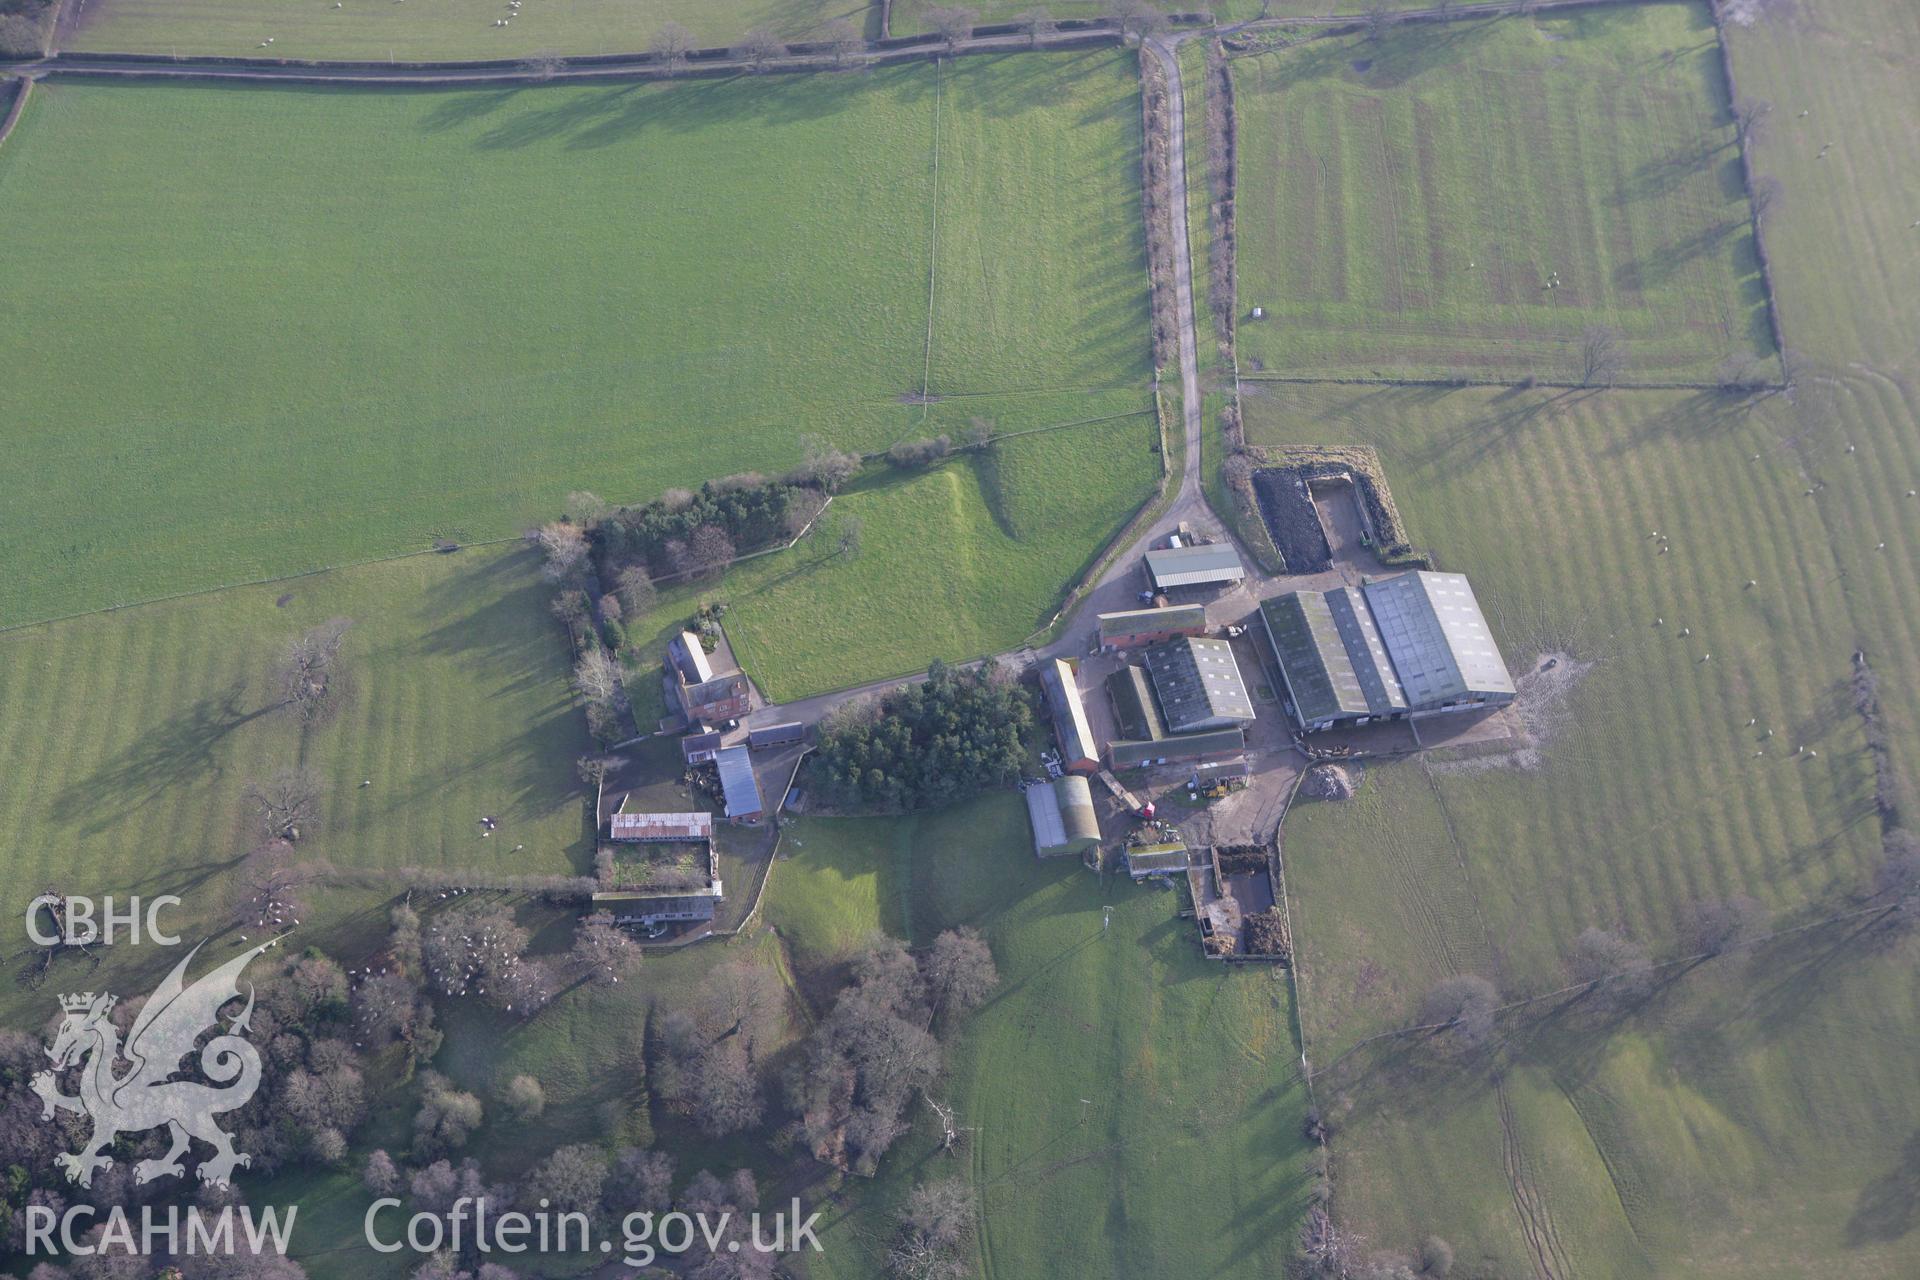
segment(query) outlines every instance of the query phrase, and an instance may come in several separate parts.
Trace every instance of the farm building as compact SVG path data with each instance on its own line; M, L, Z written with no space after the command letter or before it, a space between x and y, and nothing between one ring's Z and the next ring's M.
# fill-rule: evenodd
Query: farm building
M1245 750L1245 729L1237 725L1231 728L1199 733L1174 735L1152 740L1116 740L1107 745L1107 757L1110 767L1117 770L1178 762L1217 762L1230 761L1243 755Z
M1497 705L1512 701L1514 686L1468 581L1463 575L1416 571L1366 585L1321 593L1297 592L1263 602L1261 616L1299 725L1309 730L1431 712Z
M1176 843L1131 846L1126 850L1125 859L1129 875L1133 880L1138 881L1155 876L1172 876L1184 874L1189 864L1189 854L1185 845Z
M747 747L737 745L722 749L715 757L723 793L726 817L729 821L749 823L758 821L764 815L764 808Z
M1167 736L1167 729L1145 667L1130 663L1111 673L1105 684L1121 734L1128 739L1153 741Z
M1049 782L1029 786L1025 791L1034 838L1036 854L1041 857L1081 855L1097 847L1101 838L1089 784L1084 776L1067 775Z
M614 840L650 843L707 841L713 836L712 814L702 811L679 813L614 813L610 820L610 838Z
M710 922L716 917L721 898L721 885L715 880L708 891L694 892L681 891L654 893L643 890L615 890L596 892L592 897L593 910L609 912L617 924L649 926L671 923Z
M1255 720L1254 708L1228 641L1217 639L1182 637L1148 649L1145 659L1167 728L1175 734L1243 725Z
M1171 547L1147 552L1145 558L1147 576L1154 590L1193 586L1219 586L1240 582L1245 576L1245 569L1235 548L1229 542L1194 546Z
M1063 660L1056 659L1042 667L1041 680L1052 715L1052 721L1061 754L1062 767L1070 772L1091 773L1098 768L1097 749L1072 667Z
M1159 643L1180 636L1197 636L1204 633L1207 623L1205 607L1197 604L1098 614L1099 645L1104 652Z
M689 766L712 761L725 744L724 736L719 730L690 734L681 739L681 744L684 762Z
M748 734L748 744L751 749L765 749L797 743L804 740L807 726L802 722L797 721L753 727Z

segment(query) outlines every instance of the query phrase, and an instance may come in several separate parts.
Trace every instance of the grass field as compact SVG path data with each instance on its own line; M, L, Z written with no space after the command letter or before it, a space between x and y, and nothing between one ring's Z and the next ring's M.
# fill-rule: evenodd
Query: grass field
M764 27L789 40L804 39L835 18L848 17L863 34L877 34L877 7L860 0L532 0L514 15L503 0L411 0L405 6L378 0L282 0L89 0L68 48L85 51L271 56L296 59L423 60L513 58L548 49L571 55L644 52L665 23L677 22L691 32L698 47L726 46L752 27ZM510 27L493 27L498 18L512 18ZM270 50L258 47L271 36Z
M1243 375L1578 381L1582 332L1605 325L1622 333L1628 358L1621 382L1706 381L1729 355L1773 352L1713 28L1703 5L1653 4L1529 20L1507 19L1400 27L1376 42L1362 35L1323 38L1234 63L1240 143L1237 262L1240 360Z
M802 964L834 958L871 931L905 929L916 944L957 923L981 928L992 943L1003 983L993 999L968 1022L950 1051L948 1097L974 1134L971 1150L956 1160L942 1157L926 1122L901 1141L874 1182L853 1184L846 1205L829 1210L814 1280L878 1277L893 1207L920 1179L959 1176L971 1181L983 1204L976 1266L984 1278L1279 1274L1305 1203L1302 1109L1286 986L1274 970L1227 971L1200 958L1189 923L1175 919L1175 895L1096 878L1077 866L1036 862L1019 797L1005 793L935 815L899 820L806 821L794 830L805 844L776 867L766 912Z
M1375 768L1353 803L1300 805L1289 817L1285 844L1304 964L1303 1022L1315 1064L1323 1068L1360 1037L1406 1023L1426 988L1448 972L1484 973L1512 997L1558 988L1571 939L1589 925L1621 930L1665 956L1678 953L1681 912L1691 900L1749 893L1781 924L1851 907L1879 857L1871 763L1845 688L1855 648L1900 663L1899 619L1920 607L1908 561L1920 536L1920 460L1911 441L1859 419L1813 427L1781 396L1745 409L1717 396L1662 392L1581 392L1272 386L1244 400L1254 442L1374 444L1416 540L1437 550L1444 567L1469 572L1515 670L1560 653L1564 691L1538 711L1544 741L1534 770L1443 763ZM1533 1273L1530 1236L1559 1275L1897 1275L1911 1269L1920 1241L1876 1215L1877 1187L1897 1174L1920 1111L1894 1046L1920 1034L1920 1010L1906 981L1914 953L1867 950L1837 929L1690 971L1629 1022L1599 1030L1572 1018L1520 1022L1501 1087L1472 1072L1428 1072L1390 1052L1363 1052L1320 1086L1350 1091L1360 1104L1334 1149L1344 1209L1379 1246L1407 1248L1436 1231L1498 1275ZM1894 751L1909 760L1916 738L1903 712ZM1523 1231L1513 1185L1534 1214Z
M906 393L1019 396L1026 422L1084 418L1083 389L1146 384L1144 257L1129 156L1138 150L1137 88L1128 56L1108 51L966 60L954 69L900 68L860 78L782 77L716 85L423 93L44 84L0 161L11 250L0 270L0 354L18 402L36 407L3 432L17 481L0 525L0 557L18 568L0 588L0 625L423 546L430 538L508 536L582 486L625 501L743 467L789 465L807 432L870 449L925 429L930 413ZM928 285L938 216L930 356ZM935 115L945 161L934 194Z
M585 727L568 688L565 639L542 606L547 594L530 554L516 550L422 557L16 631L0 637L0 765L10 782L0 795L0 836L16 883L80 894L179 892L202 919L224 909L225 870L259 840L242 797L247 783L299 763L323 779L322 823L301 849L342 869L471 868L530 874L578 874L592 865L583 792L571 762L586 747ZM331 720L310 729L279 711L273 669L288 642L307 628L339 615L353 619L341 656L345 687ZM502 830L482 839L481 815L498 816Z

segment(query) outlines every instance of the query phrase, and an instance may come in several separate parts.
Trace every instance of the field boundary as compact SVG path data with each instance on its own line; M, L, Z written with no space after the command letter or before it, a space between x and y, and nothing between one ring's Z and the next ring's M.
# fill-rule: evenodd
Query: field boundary
M4 117L0 117L0 145L4 144L22 116L35 79L29 76L19 76L13 78L16 85L11 101Z
M1780 315L1770 256L1766 245L1763 214L1755 198L1756 173L1750 145L1750 130L1736 124L1735 131L1744 192L1749 212L1750 230L1765 296L1768 320L1776 348L1775 357L1784 382L1791 382L1784 330ZM1706 0L1715 31L1717 48L1727 88L1729 114L1736 114L1740 97L1721 4L1716 0Z
M933 60L934 76L931 163L930 219L928 290L925 338L923 348L923 373L921 391L922 410L921 425L925 425L930 415L931 403L929 399L932 349L934 340L937 292L939 179L942 72L943 62L936 56Z

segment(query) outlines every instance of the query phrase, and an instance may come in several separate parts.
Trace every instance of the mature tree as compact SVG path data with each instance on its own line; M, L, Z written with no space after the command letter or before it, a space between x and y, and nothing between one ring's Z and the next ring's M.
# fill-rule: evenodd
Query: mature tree
M786 56L788 52L786 44L764 26L757 26L748 30L733 47L732 56L756 72L764 70L771 61Z
M293 928L306 913L308 889L332 872L328 863L313 859L296 859L286 841L272 841L255 848L242 861L232 882L234 891L232 917L234 923L244 929L277 930Z
M1700 900L1690 904L1682 913L1682 930L1686 945L1695 952L1716 955L1747 940L1759 932L1766 920L1765 909L1754 899L1744 894L1728 898Z
M640 961L641 950L631 934L615 922L610 912L592 912L577 928L569 959L570 966L582 976L602 985L614 985Z
M1132 36L1142 38L1158 34L1166 30L1168 26L1166 15L1155 0L1117 0L1113 9L1113 15L1123 32Z
M1436 1028L1436 1033L1461 1046L1472 1046L1484 1040L1491 1034L1498 1005L1498 993L1491 981L1476 975L1457 975L1442 980L1433 986L1424 998L1419 1013L1420 1023Z
M1580 341L1581 372L1580 379L1583 386L1611 386L1624 371L1627 360L1627 349L1623 338L1619 331L1609 326L1591 325L1583 330Z
M574 684L583 699L592 704L613 705L622 686L622 676L619 661L603 649L595 648L582 655L576 664L574 672Z
M246 805L255 813L261 832L269 842L295 842L318 827L320 822L319 808L324 788L317 775L303 768L290 767L279 770L264 781L248 782L243 795Z
M449 1079L437 1072L427 1071L421 1075L421 1105L414 1118L414 1154L421 1157L438 1156L463 1146L484 1117L484 1107L477 1095L457 1089Z
M1751 192L1751 203L1755 220L1764 222L1772 210L1776 208L1784 194L1784 186L1780 179L1771 175L1762 175L1753 182Z
M1450 1274L1455 1260L1453 1247L1444 1238L1430 1234L1422 1243L1419 1256L1420 1274L1442 1280Z
M940 933L921 961L922 978L935 1016L968 1012L979 1006L998 983L999 978L990 947L978 931L968 925Z
M670 74L676 74L685 69L689 54L695 46L694 36L684 25L670 20L662 26L655 35L649 47L649 52L662 63Z
M1773 106L1767 99L1742 97L1735 99L1732 108L1732 116L1737 138L1742 145L1751 145L1758 142L1763 135L1767 120L1773 110Z
M697 576L712 576L724 571L736 556L735 544L724 528L715 524L706 524L696 529L688 540L686 556L686 571Z
M904 469L915 469L925 467L948 456L951 452L952 442L948 435L941 434L933 437L915 440L902 440L891 446L886 454L889 464Z
M925 19L929 26L945 40L950 50L956 48L959 43L970 38L978 18L978 12L965 6L951 5L936 5L925 9Z
M616 579L618 593L624 602L627 614L637 618L643 616L653 608L657 598L657 591L650 576L643 565L635 564L622 568Z
M571 632L576 634L585 630L591 622L591 606L586 592L578 588L568 588L557 592L550 606L552 613Z
M973 1273L964 1249L973 1232L978 1205L973 1192L962 1180L951 1178L917 1185L900 1212L896 1236L886 1258L887 1273L898 1280L962 1280Z
M803 436L802 440L803 460L789 474L789 480L794 483L811 485L833 492L858 475L863 465L863 460L859 454L840 449L815 436Z
M855 65L865 48L865 43L859 30L851 20L841 17L830 21L820 32L819 41L826 45L835 66L844 68Z
M603 1185L608 1174L608 1159L603 1147L593 1144L574 1144L560 1147L533 1169L526 1179L521 1197L523 1206L529 1209L548 1207L559 1212L592 1212L599 1207Z
M395 1162L385 1149L381 1148L370 1153L363 1168L362 1181L366 1189L376 1196L385 1196L390 1194L398 1187L400 1179L399 1170Z
M1596 927L1589 927L1578 935L1568 959L1568 974L1574 982L1585 984L1589 993L1610 1006L1619 1007L1644 994L1650 982L1649 958L1645 948L1620 934Z
M632 1212L663 1212L670 1207L673 1176L673 1158L666 1153L638 1147L624 1147L615 1154L602 1190L602 1203L607 1212L617 1218Z
M304 723L311 724L320 720L330 705L329 696L336 687L336 660L347 632L353 625L351 618L336 617L307 631L290 642L280 664L279 679L285 707Z
M514 1119L525 1122L539 1117L544 1110L546 1101L543 1087L534 1075L522 1073L511 1078L500 1094L499 1102Z
M528 531L525 538L544 556L543 573L550 582L562 583L574 581L584 570L589 547L584 530L579 526L567 521L554 521Z
M551 977L540 962L526 957L530 937L505 908L496 906L451 910L438 915L429 926L422 946L425 966L436 988L446 996L477 996L496 1008L525 1015L535 1012L552 997Z
M354 987L350 1002L353 1031L359 1043L376 1051L393 1039L410 1040L422 1016L423 1002L415 977L408 973L389 972L367 976Z
M1028 34L1030 46L1037 47L1057 30L1057 22L1046 8L1040 7L1022 13L1015 18L1015 23Z
M537 50L523 61L522 68L527 75L539 81L547 81L556 77L566 66L565 60L557 51L550 49Z
M1874 899L1887 907L1887 918L1903 927L1920 922L1920 837L1904 829L1897 829L1885 837L1884 859L1874 878Z
M661 1016L656 1027L657 1058L653 1070L653 1083L660 1097L673 1109L694 1119L702 1130L712 1136L724 1136L757 1125L764 1113L764 1104L745 1040L731 1030L715 1036L687 1013L676 1011Z
M1376 41L1382 40L1400 16L1381 0L1375 0L1364 10L1363 23L1366 36L1369 40Z

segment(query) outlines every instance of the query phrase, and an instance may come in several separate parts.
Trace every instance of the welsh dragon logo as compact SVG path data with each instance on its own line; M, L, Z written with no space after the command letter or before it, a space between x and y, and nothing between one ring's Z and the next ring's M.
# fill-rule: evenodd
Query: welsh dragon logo
M173 1079L205 1031L219 1031L218 1013L225 1004L243 995L237 979L248 963L273 943L267 943L246 952L187 986L184 979L198 945L159 984L134 1021L123 1044L110 1016L117 997L89 992L60 997L65 1016L48 1054L55 1066L34 1076L31 1087L44 1103L43 1118L52 1119L56 1109L90 1116L95 1124L91 1138L78 1152L55 1157L71 1181L87 1188L97 1170L112 1166L112 1159L101 1154L118 1136L166 1126L173 1145L162 1157L135 1164L136 1182L185 1173L181 1160L194 1137L215 1148L215 1156L198 1164L201 1181L225 1187L236 1167L250 1164L250 1155L236 1152L230 1136L215 1123L215 1117L243 1106L253 1097L262 1076L259 1054L242 1035L249 1027L254 998L251 983L244 993L246 1004L222 1032L205 1041L198 1054L201 1073L213 1084ZM83 1062L77 1096L60 1093L56 1074ZM115 1071L121 1061L129 1065L121 1075Z

